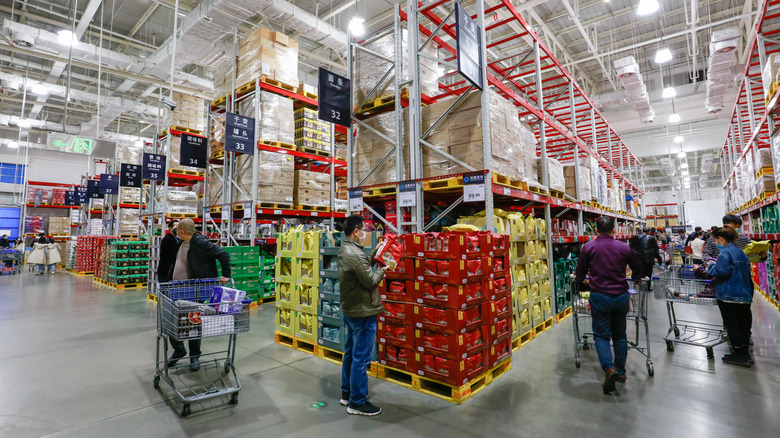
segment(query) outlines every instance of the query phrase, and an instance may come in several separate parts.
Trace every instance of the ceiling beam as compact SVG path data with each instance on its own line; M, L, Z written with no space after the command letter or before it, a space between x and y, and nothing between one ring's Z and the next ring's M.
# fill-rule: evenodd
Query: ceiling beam
M598 55L598 50L590 39L587 32L584 28L577 15L567 0L560 0L561 2L569 13L570 17L574 22L577 28L580 32L589 48L590 52ZM600 67L605 77L609 82L614 92L618 89L609 71L605 66L601 58L597 56L596 60Z

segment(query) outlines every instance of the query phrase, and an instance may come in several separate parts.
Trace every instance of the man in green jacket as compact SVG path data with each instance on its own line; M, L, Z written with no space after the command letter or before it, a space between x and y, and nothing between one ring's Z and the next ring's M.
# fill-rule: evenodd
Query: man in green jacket
M347 331L342 370L342 393L340 404L347 407L347 414L371 416L378 415L382 410L368 401L368 381L366 371L370 364L377 335L377 325L376 316L384 311L383 305L377 288L385 273L385 267L372 271L372 258L365 254L361 243L365 238L363 218L359 215L352 215L346 219L343 230L345 236L337 258L341 305Z

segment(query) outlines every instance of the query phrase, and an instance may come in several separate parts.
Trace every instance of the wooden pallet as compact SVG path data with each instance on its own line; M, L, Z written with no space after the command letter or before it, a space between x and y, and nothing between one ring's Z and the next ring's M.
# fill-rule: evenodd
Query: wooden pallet
M513 351L515 351L523 346L527 345L531 341L532 341L534 337L534 333L533 329L531 329L512 341L512 347Z
M180 218L178 219L187 218L191 218L193 219L198 217L199 216L195 213L169 213L165 215L171 218Z
M274 341L279 344L287 346L311 355L317 356L318 348L317 344L302 340L302 339L286 335L279 332L274 332Z
M526 183L515 178L511 178L497 173L493 173L492 176L493 184L527 191L528 187Z
M330 156L330 152L314 148L305 147L301 146L298 146L297 149L298 151L320 156L324 157L328 157Z
M210 161L219 161L224 160L225 150L221 149L216 151L210 156Z
M269 85L289 91L293 93L297 93L297 85L290 85L280 81L271 78L265 77L261 77L259 81ZM251 83L254 85L254 82Z
M572 315L572 308L571 306L564 310L565 311L559 312L556 316L556 322L559 323L567 318Z
M550 196L561 200L565 200L565 193L557 190L551 189L550 190Z
M381 96L367 101L358 109L355 111L356 115L370 115L389 108L395 105L395 93L387 95ZM408 90L403 88L401 95L401 99L408 99Z
M259 298L257 302L258 306L261 305L271 303L275 303L276 299L276 297L274 296L269 297Z
M152 302L157 303L158 301L157 295L149 293L147 293L147 300Z
M302 91L297 94L300 94L302 96L309 98L309 99L318 100L318 95L316 94L305 91Z
M112 283L99 278L93 278L93 281L100 284L104 286L110 287L119 290L130 289L143 288L148 287L146 282L139 283L123 284Z
M122 239L128 238L126 239L133 238L137 238L140 236L137 234L121 234L117 236L120 238L124 238Z
M179 131L181 132L194 134L201 135L203 134L203 131L190 128L183 127L177 126L173 125L175 126L172 126L168 129L163 130L160 135L160 137L165 137L168 133L170 128L170 131Z
M295 210L303 211L318 212L322 212L326 213L330 212L330 207L328 206L319 206L304 204L299 204L295 206Z
M296 151L296 146L293 144L275 141L260 140L259 143L266 145L284 149L292 151Z
M533 330L534 332L534 338L539 336L542 333L553 326L553 322L554 318L550 316L550 318L535 326Z
M758 199L761 201L763 201L770 197L776 193L775 191L766 191L759 194Z
M293 204L288 203L268 202L263 201L259 201L255 204L257 204L257 208L268 209L278 209L289 210L293 209Z
M369 198L389 196L394 196L397 192L397 185L390 185L388 186L384 186L367 188L363 189L363 198Z
M77 271L69 269L65 271L78 276L89 276L94 275L94 271Z
M202 171L195 171L182 169L172 168L168 170L169 173L176 174L191 176L204 176L204 172Z
M771 167L760 168L756 173L756 178L759 178L763 176L771 174L773 175L775 170Z
M50 236L55 237L67 237L71 236L69 234L61 233L53 233L55 234L50 234Z
M423 182L423 191L455 191L463 188L463 176L456 176L454 177L446 178L442 179L428 180Z
M548 195L548 191L547 190L542 188L529 185L528 190L529 192L541 195Z

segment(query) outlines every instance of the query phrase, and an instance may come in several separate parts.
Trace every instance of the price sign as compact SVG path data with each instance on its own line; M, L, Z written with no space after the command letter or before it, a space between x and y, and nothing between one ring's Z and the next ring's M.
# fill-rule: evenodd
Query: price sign
M166 159L165 155L147 153L143 153L142 178L150 180L164 180L166 172Z
M231 219L231 217L232 205L228 204L224 204L222 208L221 215L221 219L224 223L225 222Z
M254 154L255 128L255 119L227 112L226 115L226 131L225 150L238 153L247 154Z
M247 201L245 202L244 203L244 219L251 219L252 213L252 203L251 201Z
M364 208L363 199L363 189L355 189L349 191L349 208L350 212L362 212Z
M482 38L481 34L481 30L477 24L459 3L455 5L456 21L456 40L458 71L476 87L483 90L481 55L481 42Z
M205 169L207 165L207 142L205 137L195 135L186 133L182 133L181 140L181 151L179 163L186 166L202 168Z
M464 199L464 202L476 202L485 200L485 173L473 173L463 175L464 189L463 195Z
M114 195L118 194L119 188L119 176L114 174L101 174L99 184L99 193L106 195Z
M99 190L100 181L94 180L88 180L87 183L87 197L90 199L102 199L104 195L100 193Z
M206 209L205 213L204 214L204 222L207 223L211 221L211 214L209 209Z
M344 77L319 67L318 86L318 119L325 120L346 127L351 123L351 114L352 106L350 100L350 80Z
M123 163L120 166L120 174L119 185L122 187L141 187L142 183L141 166L137 165Z
M89 198L88 192L88 188L87 187L77 186L75 189L76 202L79 204L87 203Z
M412 207L416 206L416 182L412 181L407 181L399 183L399 197L400 207Z

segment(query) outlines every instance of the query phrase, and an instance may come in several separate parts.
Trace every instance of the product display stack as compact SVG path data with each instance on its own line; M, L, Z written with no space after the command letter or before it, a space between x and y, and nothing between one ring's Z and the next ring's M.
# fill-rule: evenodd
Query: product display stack
M238 65L238 74L235 85L240 86L260 77L264 78L274 85L278 83L290 91L295 91L299 85L298 72L298 43L290 39L282 32L277 32L261 27L247 37L241 40L237 61Z
M295 143L296 147L299 151L321 155L329 156L331 152L331 124L318 119L317 111L309 108L302 107L295 110Z
M33 234L37 237L39 233L45 233L45 222L43 216L26 216L25 219L25 234Z
M330 205L330 175L326 173L315 172L304 170L296 170L294 175L294 203L298 209L314 210L321 211L329 211Z
M572 254L568 257L558 259L553 262L554 267L553 271L555 290L555 308L558 313L558 322L569 315L568 309L572 306L572 279L569 277L576 272L577 257Z
M53 236L68 236L70 233L70 217L55 217L53 216L48 218L48 235Z
M346 340L346 330L341 309L340 290L338 275L337 256L343 241L343 232L323 232L320 244L320 268L321 280L319 294L319 301L317 317L318 323L318 345L327 350L343 353ZM321 357L328 358L329 354L321 354ZM329 353L324 349L323 353Z
M231 277L235 283L235 288L241 290L246 291L246 298L251 300L254 303L258 302L259 296L259 285L260 267L259 263L260 247L254 246L231 246L222 248L229 253L231 264ZM221 272L221 267L218 261L218 272Z
M317 322L318 300L320 280L319 248L322 231L303 231L299 228L292 228L285 233L279 233L277 243L278 251L276 263L276 295L277 313L276 330L278 334L301 341L310 348L312 354L316 354L317 334Z
M146 287L149 269L149 242L133 240L117 240L113 238L106 238L103 242L99 257L100 262L97 267L94 279L108 286L121 288L134 287Z
M258 300L265 302L275 300L275 269L276 259L274 255L261 249L259 256L259 277Z
M102 247L103 237L105 236L89 236L83 235L77 237L74 257L73 272L79 274L94 274L98 260L97 253L99 247Z

